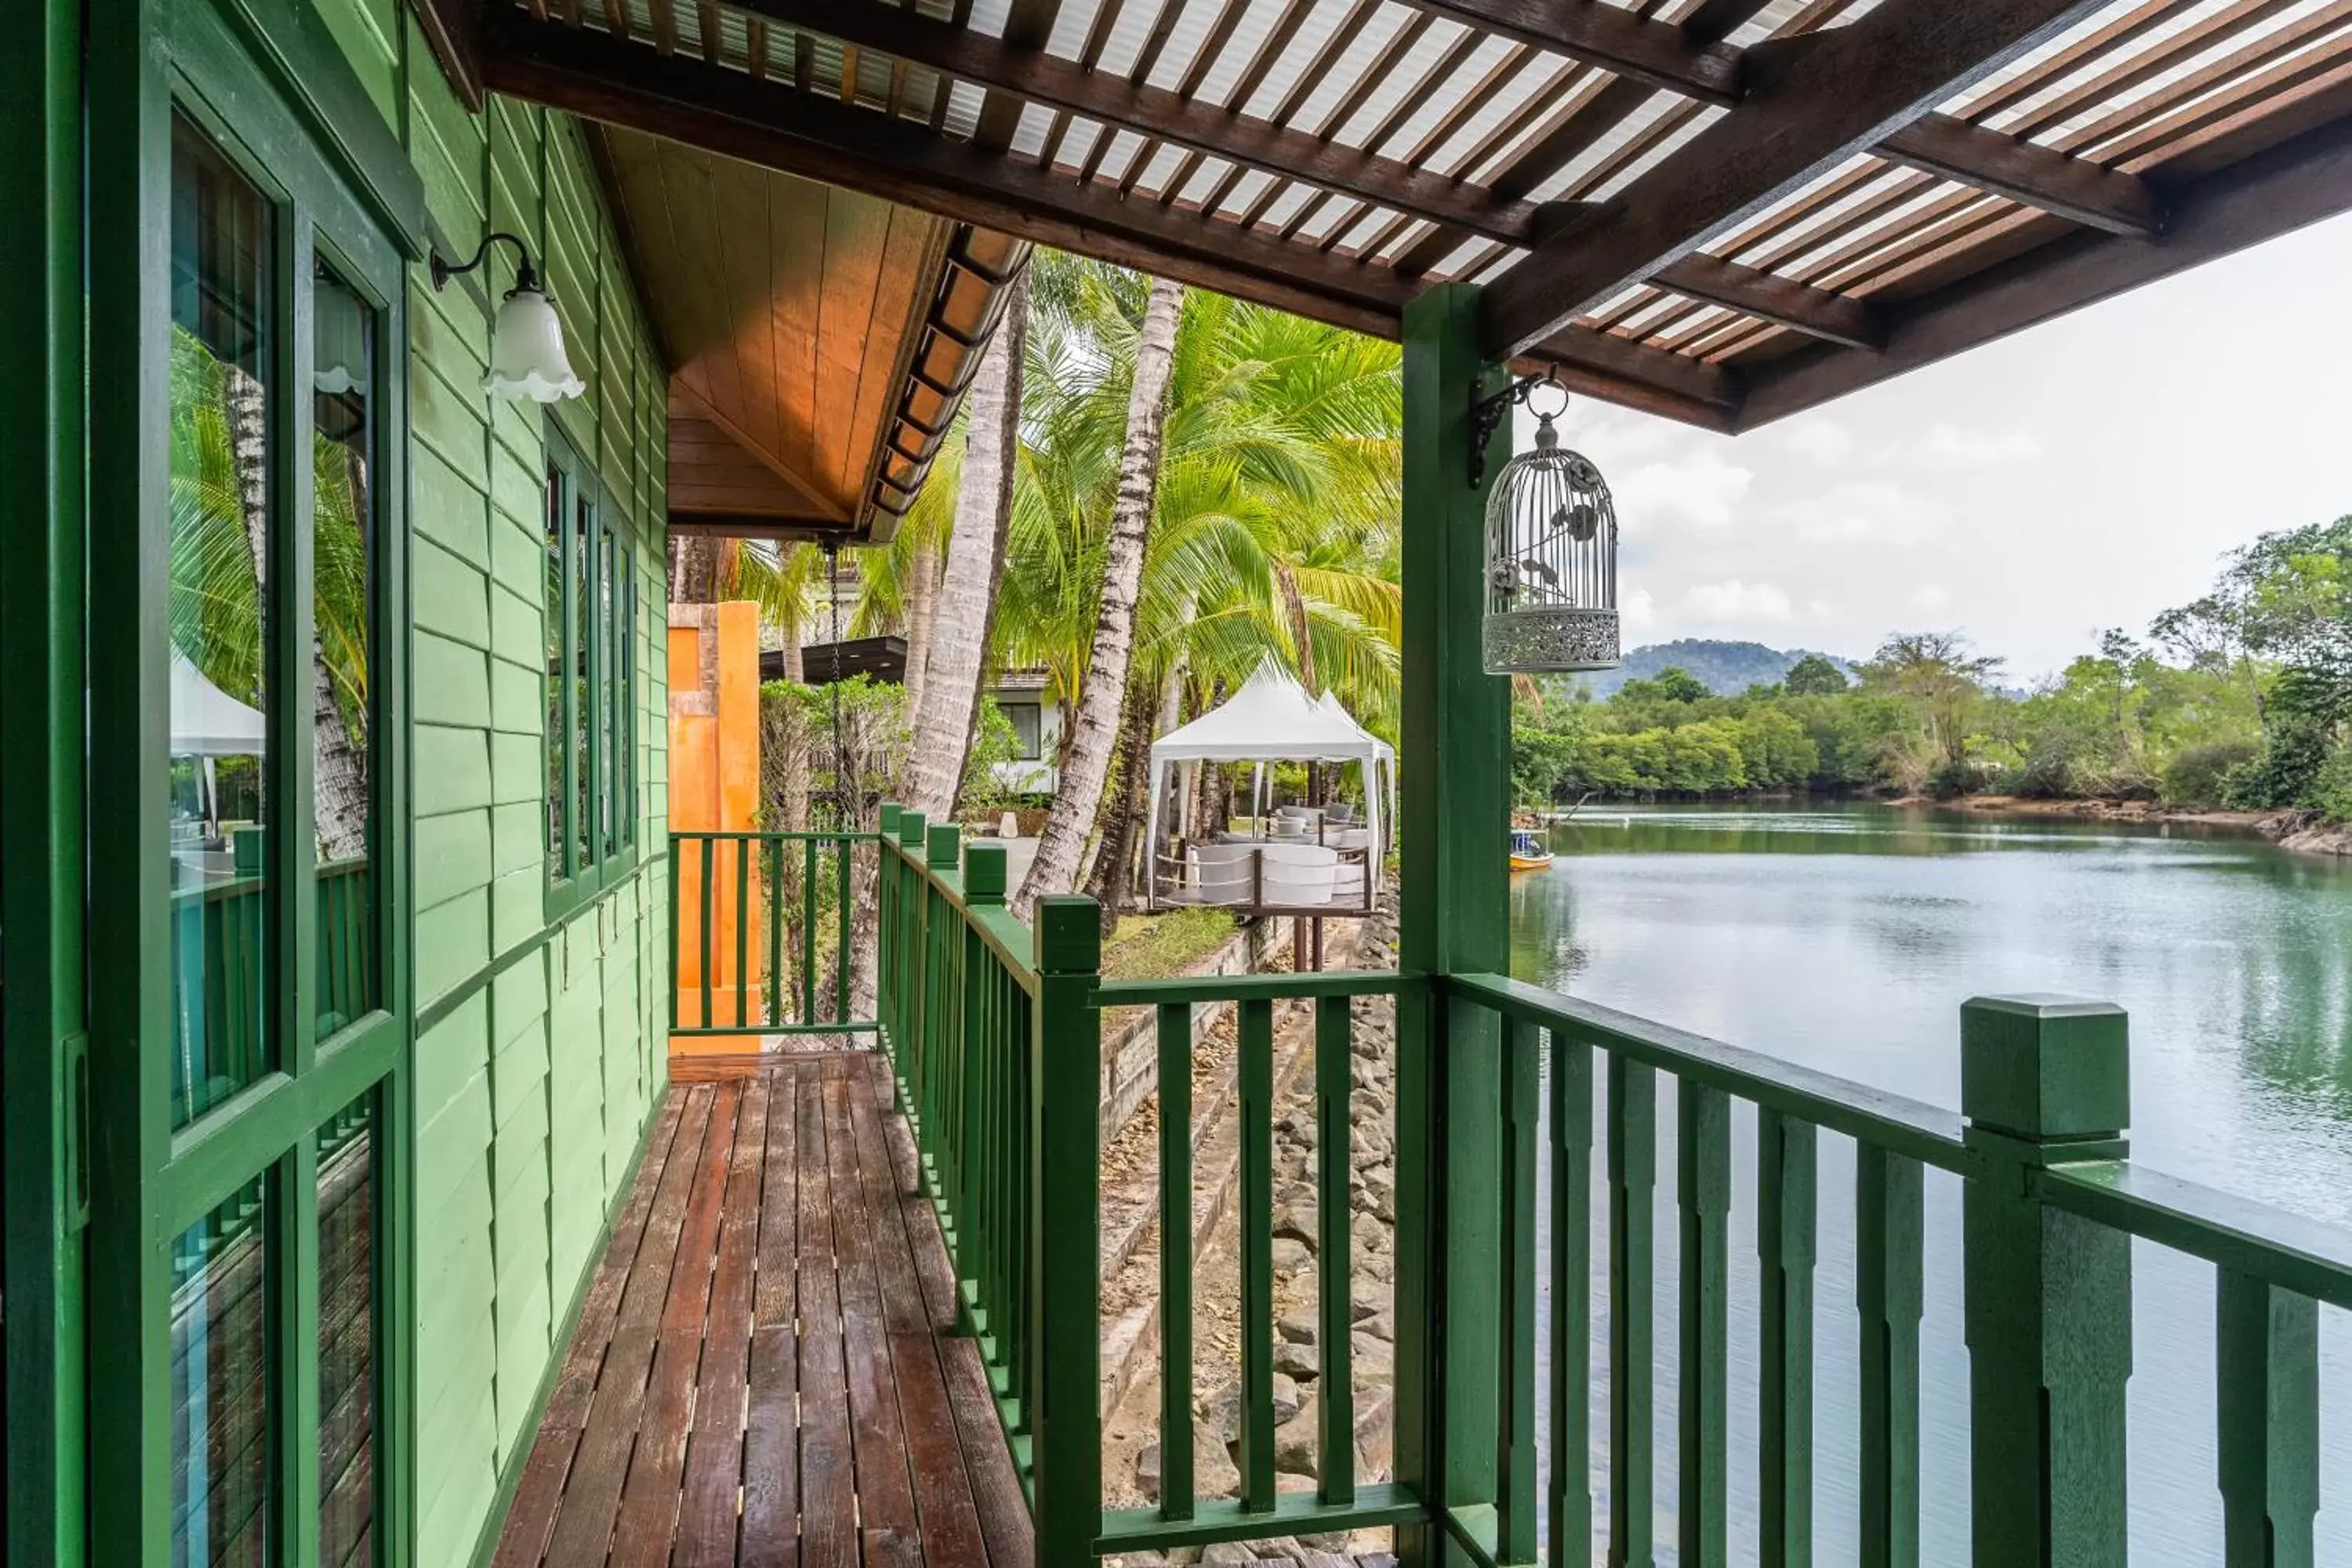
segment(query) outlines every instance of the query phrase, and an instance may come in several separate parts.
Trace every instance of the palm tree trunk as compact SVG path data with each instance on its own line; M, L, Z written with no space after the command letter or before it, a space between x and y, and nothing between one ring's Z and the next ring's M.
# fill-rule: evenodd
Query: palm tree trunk
M913 550L903 590L906 654L902 685L905 710L910 720L919 711L926 683L936 620L935 608L939 592L939 559L936 542L927 535L919 539Z
M1102 816L1103 826L1085 891L1098 901L1102 934L1108 938L1132 900L1134 856L1139 823L1155 803L1149 802L1149 759L1154 726L1156 694L1140 680L1129 680L1118 736L1116 771Z
M981 678L993 628L995 600L1004 564L1018 454L1028 306L1026 269L1014 281L1001 323L981 363L969 396L963 463L945 568L935 603L919 702L911 681L908 692L912 742L900 797L909 806L935 818L952 811L976 725Z
M313 814L320 857L331 861L367 855L370 790L364 737L355 740L338 698L322 642L313 634ZM363 527L370 515L365 458L357 453L336 447L346 456L344 478L352 500L352 514ZM363 641L360 647L372 654L372 644Z
M675 539L671 544L670 602L683 604L709 604L716 601L719 541L708 536L688 535Z
M1134 616L1157 491L1167 396L1183 300L1183 285L1153 279L1139 337L1116 499L1109 531L1096 633L1066 763L1037 853L1013 903L1015 914L1026 920L1038 897L1068 890L1075 882L1084 846L1101 803L1123 704L1133 647Z

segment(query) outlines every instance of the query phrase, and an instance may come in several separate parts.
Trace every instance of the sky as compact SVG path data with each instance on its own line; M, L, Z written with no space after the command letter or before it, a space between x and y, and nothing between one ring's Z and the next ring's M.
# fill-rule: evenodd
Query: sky
M1622 529L1621 598L1627 647L1686 637L1746 639L1864 658L1891 631L1961 629L1980 651L2005 658L2004 681L2023 686L2061 668L2107 626L2143 634L2154 616L2206 591L2225 552L2263 531L2332 519L2352 509L2352 216L2321 224L1735 438L1578 397L1560 424L1564 442L1593 458L1614 489Z

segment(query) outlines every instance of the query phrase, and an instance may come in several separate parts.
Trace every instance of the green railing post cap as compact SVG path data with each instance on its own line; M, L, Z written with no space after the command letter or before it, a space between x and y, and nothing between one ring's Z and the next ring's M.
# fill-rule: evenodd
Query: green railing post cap
M1962 1008L1962 1110L1973 1126L2034 1142L2118 1136L2129 1127L2129 1062L2126 1014L2115 1005L2061 995L2030 994L1971 999Z
M898 840L902 845L912 847L919 847L924 844L928 820L923 813L902 809L898 820Z
M974 905L1003 904L1006 892L1006 852L1003 844L974 839L964 847L963 891L967 903Z
M878 823L881 833L887 837L895 837L898 832L903 807L897 802L884 802L878 807Z
M1090 973L1098 970L1100 949L1099 909L1097 900L1081 895L1053 895L1037 900L1034 911L1034 949L1036 966L1041 973Z
M959 826L952 822L929 824L925 843L927 866L933 868L952 869L958 863L961 835Z

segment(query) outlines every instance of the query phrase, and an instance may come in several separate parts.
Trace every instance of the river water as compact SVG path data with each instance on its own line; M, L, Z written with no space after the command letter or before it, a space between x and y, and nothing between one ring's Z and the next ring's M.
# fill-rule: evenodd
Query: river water
M1555 864L1512 879L1512 972L1580 996L1924 1100L1958 1105L1958 1007L1973 994L2052 990L2116 1002L2130 1013L2134 1157L2165 1170L2352 1227L2352 869L2225 832L2012 820L1879 807L1608 809L1552 833ZM2132 1563L2160 1568L2220 1562L2211 1268L2144 1245L2135 1247L2129 1470ZM1858 1516L1852 1145L1825 1134L1821 1142L1815 1470L1816 1561L1853 1562ZM1961 1340L1958 1183L1928 1173L1926 1314L1922 1327L1923 1563L1968 1561L1967 1354ZM1735 1109L1730 1502L1734 1562L1755 1561L1758 1343L1753 1116ZM1675 1556L1676 1279L1673 1091L1661 1082L1658 1173L1656 1536L1662 1562ZM2352 1322L2322 1310L2322 1563L2352 1564ZM1605 1207L1595 1212L1595 1364L1605 1368ZM1605 1456L1591 1477L1601 1520L1607 1520ZM1594 1389L1595 1447L1607 1431L1601 1388Z

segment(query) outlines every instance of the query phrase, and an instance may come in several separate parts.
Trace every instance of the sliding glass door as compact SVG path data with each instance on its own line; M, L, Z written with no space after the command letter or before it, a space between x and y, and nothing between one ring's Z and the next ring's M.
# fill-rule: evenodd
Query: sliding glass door
M247 10L191 1L145 10L136 68L109 52L122 120L92 122L93 202L110 222L93 228L92 903L94 1205L90 1233L92 1560L221 1566L395 1561L383 1536L397 1331L399 1147L408 1026L402 931L402 325L404 258L341 167L303 84L276 78Z

